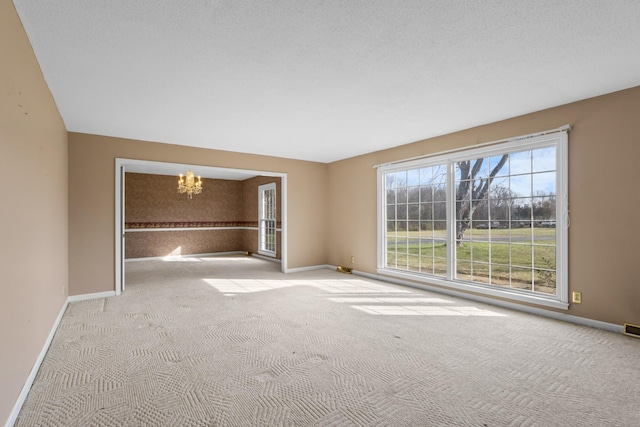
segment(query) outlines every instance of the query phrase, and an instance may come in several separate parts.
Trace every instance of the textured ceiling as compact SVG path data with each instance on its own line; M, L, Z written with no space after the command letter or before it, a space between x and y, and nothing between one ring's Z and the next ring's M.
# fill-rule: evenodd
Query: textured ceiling
M630 87L640 85L640 2L636 0L529 0L525 1L293 0L289 1L227 0L13 0L68 130L72 131L325 162L341 159L459 130Z

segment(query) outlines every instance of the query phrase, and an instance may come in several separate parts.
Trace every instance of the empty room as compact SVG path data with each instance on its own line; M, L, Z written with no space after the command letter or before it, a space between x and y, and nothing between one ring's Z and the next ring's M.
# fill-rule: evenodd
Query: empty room
M626 0L507 1L169 1L0 0L0 156L3 204L0 255L0 424L7 426L571 426L640 426L640 290L637 284L640 130L640 3Z

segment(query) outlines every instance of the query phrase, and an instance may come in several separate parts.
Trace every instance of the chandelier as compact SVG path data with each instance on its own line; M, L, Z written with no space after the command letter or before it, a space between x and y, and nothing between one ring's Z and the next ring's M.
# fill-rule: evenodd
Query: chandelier
M191 200L193 194L200 194L202 191L202 183L200 175L198 176L198 180L196 183L193 172L189 170L186 175L186 180L181 173L179 176L178 185L178 192L181 194L186 193Z

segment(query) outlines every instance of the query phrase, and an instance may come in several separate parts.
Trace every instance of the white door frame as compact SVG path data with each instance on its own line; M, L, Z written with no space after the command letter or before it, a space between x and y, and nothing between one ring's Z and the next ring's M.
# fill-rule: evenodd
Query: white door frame
M124 177L125 171L135 172L143 170L154 171L149 173L160 173L166 175L177 175L185 170L192 169L197 169L200 175L206 178L213 177L217 174L243 174L255 176L272 176L281 178L281 199L280 203L281 215L281 272L287 272L287 174L283 173L232 168L226 168L211 166L181 164L121 158L115 158L115 165L115 286L115 292L118 296L124 289L125 277L124 241L125 237L124 220L125 195L124 190Z
M273 251L262 249L262 242L263 236L265 232L265 228L263 216L264 216L264 198L263 200L265 190L271 190L276 191L276 182L260 185L258 187L258 247L257 251L259 254L274 257L277 255L277 211L276 214L276 218L273 218L274 226L274 230L276 237L276 242L275 247Z

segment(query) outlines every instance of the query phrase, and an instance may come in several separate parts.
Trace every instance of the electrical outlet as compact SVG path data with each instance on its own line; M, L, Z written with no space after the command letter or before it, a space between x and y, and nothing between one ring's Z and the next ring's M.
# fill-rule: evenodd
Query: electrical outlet
M351 263L355 263L355 256L351 256Z
M575 291L573 291L572 294L572 302L576 304L580 304L582 301L582 297L581 292Z

